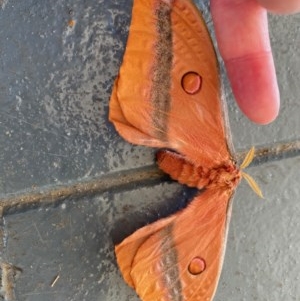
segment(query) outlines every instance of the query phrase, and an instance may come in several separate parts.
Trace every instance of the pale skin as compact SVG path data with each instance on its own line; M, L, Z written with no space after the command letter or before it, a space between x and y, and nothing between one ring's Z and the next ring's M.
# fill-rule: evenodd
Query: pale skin
M252 121L259 124L267 124L273 121L278 115L280 103L280 97L277 82L276 75L269 37L267 16L267 12L279 14L290 14L300 12L300 0L211 0L211 11L213 18L219 49L224 60L228 76L231 83L232 89L237 102L243 113Z

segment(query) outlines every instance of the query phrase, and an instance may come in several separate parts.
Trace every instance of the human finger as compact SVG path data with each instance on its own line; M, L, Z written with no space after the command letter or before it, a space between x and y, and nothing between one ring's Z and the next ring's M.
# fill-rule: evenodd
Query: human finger
M279 94L274 63L270 45L266 10L261 7L255 0L242 1L232 0L211 0L211 10L214 22L217 40L220 52L224 60L227 72L237 103L245 115L251 120L260 124L266 124L271 122L277 117L279 109Z

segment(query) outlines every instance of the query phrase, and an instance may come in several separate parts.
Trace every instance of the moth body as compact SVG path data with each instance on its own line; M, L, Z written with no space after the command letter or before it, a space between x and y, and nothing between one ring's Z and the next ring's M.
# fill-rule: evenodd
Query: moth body
M195 187L199 189L206 188L224 188L230 191L236 188L241 179L242 175L240 170L233 160L221 163L212 168L207 168L202 166L198 166L192 162L186 159L178 153L167 150L162 150L157 153L157 160L159 167L173 179L190 187Z

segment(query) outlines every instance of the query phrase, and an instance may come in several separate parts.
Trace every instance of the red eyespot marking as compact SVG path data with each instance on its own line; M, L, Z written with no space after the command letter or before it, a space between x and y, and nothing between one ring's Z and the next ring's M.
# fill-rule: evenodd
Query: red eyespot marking
M195 94L201 89L202 79L200 75L198 73L194 72L188 72L182 77L182 81L181 83L182 87L186 93L191 94Z
M199 257L194 257L196 258L193 258L188 267L188 270L190 274L194 275L198 275L202 273L205 269L206 268L206 264L204 260L205 259L203 259Z

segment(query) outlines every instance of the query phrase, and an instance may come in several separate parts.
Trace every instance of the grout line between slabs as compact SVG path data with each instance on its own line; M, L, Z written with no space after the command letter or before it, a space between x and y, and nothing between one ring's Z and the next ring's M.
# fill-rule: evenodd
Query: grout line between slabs
M97 194L107 191L115 191L129 189L138 184L150 185L166 179L165 174L154 165L150 165L139 168L110 173L102 177L72 184L59 186L49 186L34 190L17 193L11 196L0 198L0 208L3 214L8 214L12 212L18 211L38 206L44 204L52 204L69 197L77 197ZM273 144L268 146L257 148L255 152L255 157L251 166L255 166L274 161L295 157L300 155L300 140L296 140L291 142ZM238 162L242 161L248 151L242 151L237 153L236 157Z

